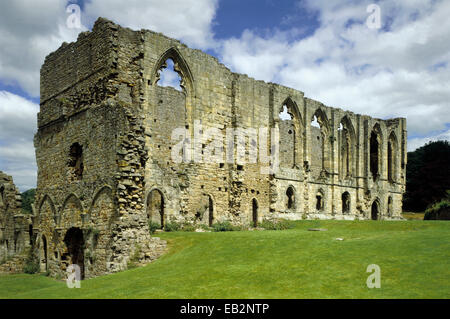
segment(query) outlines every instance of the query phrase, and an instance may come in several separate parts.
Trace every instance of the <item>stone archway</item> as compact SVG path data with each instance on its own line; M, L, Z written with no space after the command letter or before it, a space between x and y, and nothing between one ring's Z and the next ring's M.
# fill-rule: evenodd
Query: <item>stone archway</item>
M161 191L157 189L153 189L149 194L147 198L147 216L149 221L160 224L162 229L163 227L164 229L164 197Z
M372 205L371 210L371 219L374 220L378 220L379 218L379 214L380 210L379 209L379 205L377 201L375 200Z
M70 257L70 263L78 265L80 268L81 279L84 279L84 273L85 275L84 266L84 238L83 233L81 229L76 227L71 227L67 232L64 238L64 243L66 244L68 256Z

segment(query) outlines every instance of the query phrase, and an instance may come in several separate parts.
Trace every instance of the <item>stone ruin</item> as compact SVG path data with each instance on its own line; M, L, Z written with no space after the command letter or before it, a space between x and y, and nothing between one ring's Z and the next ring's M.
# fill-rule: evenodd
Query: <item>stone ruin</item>
M162 227L169 222L210 225L227 220L233 224L254 227L266 219L401 219L402 196L405 190L406 144L406 120L402 118L382 120L328 106L304 96L303 92L273 83L268 83L232 72L211 55L190 48L176 40L148 30L134 31L99 17L91 32L81 33L75 43L65 43L56 51L47 56L41 70L41 99L35 143L38 175L33 232L42 269L54 275L63 274L68 264L78 264L85 278L126 269L131 259L143 264L155 259L164 251L165 242L149 234L149 221ZM210 128L225 134L227 129L258 129L263 127L279 130L279 145L271 146L269 153L279 150L279 169L263 173L261 162L245 162L229 161L224 157L214 162L174 161L173 149L179 141L172 140L174 130L181 128L187 132L184 139L190 146L182 149L182 155L205 153L210 141L189 144L194 135ZM160 85L161 72L168 66L167 62L173 62L174 70L181 78L180 89ZM250 136L242 145L247 151L256 139ZM268 130L269 143L276 134L275 130Z
M20 255L27 249L31 247L32 230L31 225L31 219L29 215L22 213L21 194L14 184L12 177L0 171L0 272L22 272L25 260L25 257Z

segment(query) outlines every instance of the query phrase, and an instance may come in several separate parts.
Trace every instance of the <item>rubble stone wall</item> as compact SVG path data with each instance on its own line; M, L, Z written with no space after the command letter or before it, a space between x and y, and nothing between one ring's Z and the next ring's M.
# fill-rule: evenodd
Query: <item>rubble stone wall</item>
M30 230L29 226L31 222L30 216L21 213L21 195L14 183L12 177L0 171L0 264L5 263L26 250L26 248L30 247ZM2 268L0 265L0 272Z

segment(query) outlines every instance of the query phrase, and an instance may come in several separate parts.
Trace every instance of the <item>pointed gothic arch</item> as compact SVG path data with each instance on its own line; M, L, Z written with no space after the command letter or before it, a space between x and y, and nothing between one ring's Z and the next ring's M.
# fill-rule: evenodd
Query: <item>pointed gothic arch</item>
M278 109L279 120L277 120L280 131L280 148L279 148L281 159L280 165L290 168L300 168L303 162L302 158L303 156L302 152L303 148L302 142L303 130L303 119L296 103L289 97L287 97ZM286 112L290 118L282 118L282 115L286 116Z
M68 195L65 200L61 210L61 221L62 225L73 227L82 227L82 222L81 215L83 212L83 208L82 204L80 200L76 195L72 193L72 194Z
M155 86L160 79L160 71L167 67L166 61L170 59L174 62L174 71L178 73L181 78L181 82L180 85L186 95L190 95L195 96L194 87L194 79L191 71L187 63L180 53L176 47L171 47L162 54L158 60L152 73L151 84Z
M330 131L330 126L328 118L324 110L320 107L315 110L310 120L311 124L316 119L319 126L320 131L316 141L312 133L312 140L310 141L310 145L316 145L317 151L316 158L312 157L312 166L319 168L319 177L323 177L323 174L330 171L330 150L331 148L329 135ZM312 130L317 129L311 125ZM311 149L312 154L316 153Z
M340 178L343 179L353 176L356 171L356 136L354 127L349 117L346 115L340 120L341 129L338 128L338 153L339 161L338 165Z
M383 141L382 131L378 122L373 127L370 134L369 157L369 169L371 174L374 181L378 179L382 174L382 149L383 145L382 141Z
M388 180L391 184L397 180L396 176L397 174L398 144L397 139L395 132L391 132L388 139L388 147L387 152L388 150L387 159L387 170Z

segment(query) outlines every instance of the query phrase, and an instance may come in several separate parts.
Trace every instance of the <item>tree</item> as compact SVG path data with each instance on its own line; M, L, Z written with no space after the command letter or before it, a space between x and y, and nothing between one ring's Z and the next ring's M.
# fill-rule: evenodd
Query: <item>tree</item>
M431 204L446 197L446 190L450 189L450 145L448 141L437 141L435 142L430 142L414 151L415 152L408 152L408 164L406 170L406 192L404 198L403 206L405 210L419 212L423 211Z
M35 203L34 202L35 196L35 189L31 189L26 191L21 194L22 200L22 212L28 214L32 214L32 211L31 204Z

